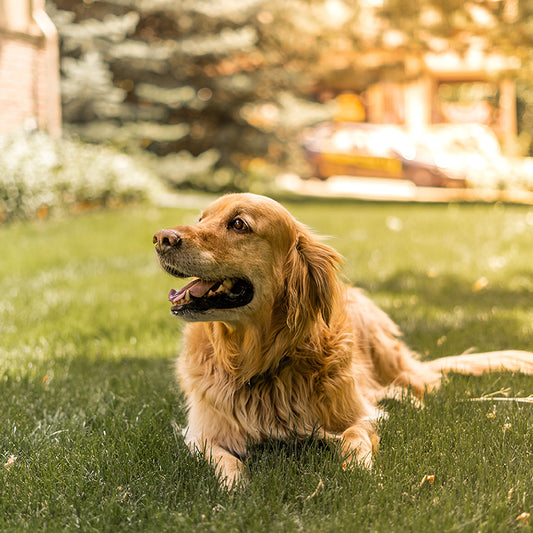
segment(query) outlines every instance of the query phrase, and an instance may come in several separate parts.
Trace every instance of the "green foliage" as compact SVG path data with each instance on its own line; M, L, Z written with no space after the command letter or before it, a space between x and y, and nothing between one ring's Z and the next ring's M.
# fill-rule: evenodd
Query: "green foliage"
M92 206L106 206L149 199L160 188L158 182L154 176L142 168L128 156L104 147L84 144L73 140L56 140L42 133L18 133L0 138L0 221L9 221L37 216L43 217L52 212L60 212Z
M179 202L189 208L155 209L148 206L88 214L68 221L18 223L0 227L0 385L0 531L292 531L327 532L350 531L501 532L529 530L517 517L532 510L533 416L531 404L469 402L473 398L509 387L508 395L525 397L532 393L532 377L496 374L482 378L452 377L440 392L427 398L424 410L403 402L387 404L389 418L380 423L381 446L374 471L343 471L336 447L311 440L255 446L246 461L249 485L231 495L219 489L212 469L188 451L178 430L185 422L185 406L173 376L172 363L179 349L181 327L170 314L166 294L177 281L162 272L155 262L151 235L160 228L193 222L210 199L182 196ZM334 236L329 241L346 257L345 276L368 290L405 332L408 343L428 358L462 351L473 345L482 350L509 347L533 349L533 280L529 250L533 232L533 209L513 206L435 206L343 202L296 203L289 206L295 216L322 233ZM479 291L474 284L481 276L489 282ZM422 482L426 475L434 475L434 482Z
M309 94L318 71L317 52L311 44L331 39L321 34L321 21L325 14L321 1L303 2L298 1L267 3L259 0L223 2L141 2L133 0L78 3L70 0L57 0L46 5L61 35L61 55L63 115L69 130L92 142L109 141L127 150L136 150L141 147L160 156L188 152L192 158L216 148L220 156L215 166L242 173L250 160L259 157L276 164L288 163L303 165L297 134L301 128L332 116L332 108L313 106L300 96ZM168 126L138 129L132 125L136 121Z
M219 152L215 149L211 149L195 157L185 150L179 152L158 157L146 157L147 164L151 164L159 176L169 184L178 189L200 190L213 192L236 191L243 191L246 187L246 181L243 175L228 168L215 169L220 156Z

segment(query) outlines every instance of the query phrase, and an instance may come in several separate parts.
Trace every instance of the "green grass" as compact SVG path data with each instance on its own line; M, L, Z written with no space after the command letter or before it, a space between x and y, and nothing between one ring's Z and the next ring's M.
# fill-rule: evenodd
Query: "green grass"
M211 469L201 460L190 455L175 428L185 422L183 400L173 377L172 362L179 349L181 325L170 316L165 296L174 282L157 267L151 243L152 234L162 227L195 221L199 209L134 208L117 212L95 213L74 219L0 227L0 531L310 531L526 531L529 526L515 518L525 511L533 514L533 406L523 403L473 403L465 400L509 386L512 396L533 395L533 378L516 375L492 375L477 379L454 375L421 411L405 403L389 404L389 418L381 422L381 446L374 471L343 472L335 447L311 439L302 443L272 443L253 448L247 461L250 483L232 495L220 490ZM346 278L370 291L377 302L400 324L410 345L429 358L460 352L473 346L484 350L512 347L533 351L533 208L506 206L428 206L314 202L288 205L299 219L331 237L329 242L344 254ZM420 483L425 475L435 475L434 483ZM489 283L480 291L476 281L484 277ZM2 466L13 454L17 458L9 468Z

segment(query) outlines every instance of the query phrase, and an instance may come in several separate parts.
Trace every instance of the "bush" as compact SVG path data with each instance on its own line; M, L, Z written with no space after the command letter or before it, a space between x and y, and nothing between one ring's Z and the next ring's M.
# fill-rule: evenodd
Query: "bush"
M46 216L52 212L75 211L86 207L119 205L123 203L151 199L153 193L159 189L159 181L147 170L139 167L138 163L128 156L101 146L95 146L68 139L56 140L41 132L36 132L29 134L21 132L0 138L0 222Z
M193 190L214 193L237 192L247 190L249 183L244 174L227 167L217 168L217 163L221 154L215 149L211 149L196 156L185 150L163 156L159 156L148 154L137 154L137 157L142 157L148 167L172 189L177 190Z

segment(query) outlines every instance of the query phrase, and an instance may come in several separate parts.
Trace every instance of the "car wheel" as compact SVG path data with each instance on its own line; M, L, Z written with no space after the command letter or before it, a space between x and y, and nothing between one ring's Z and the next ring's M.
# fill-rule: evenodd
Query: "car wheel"
M408 178L412 181L418 186L440 186L441 182L440 178L434 174L429 170L421 168L414 168L409 173Z

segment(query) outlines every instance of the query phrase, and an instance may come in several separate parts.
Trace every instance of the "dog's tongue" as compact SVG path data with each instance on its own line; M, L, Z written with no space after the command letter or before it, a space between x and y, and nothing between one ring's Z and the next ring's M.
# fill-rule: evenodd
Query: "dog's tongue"
M188 290L192 296L199 298L205 295L208 291L213 285L213 282L205 281L200 279L196 279L191 282L179 290L171 289L168 296L168 300L171 302L174 302L180 299L186 292Z

